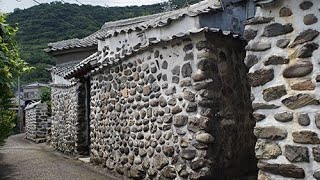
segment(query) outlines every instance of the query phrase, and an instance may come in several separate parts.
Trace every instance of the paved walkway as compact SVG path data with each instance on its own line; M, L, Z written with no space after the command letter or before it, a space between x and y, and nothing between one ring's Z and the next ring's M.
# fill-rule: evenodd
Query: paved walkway
M54 151L50 148L44 144L34 144L24 139L24 134L15 135L8 138L5 145L0 148L0 180L109 180L113 180L117 178L105 174L102 169L98 168L92 166L66 156Z

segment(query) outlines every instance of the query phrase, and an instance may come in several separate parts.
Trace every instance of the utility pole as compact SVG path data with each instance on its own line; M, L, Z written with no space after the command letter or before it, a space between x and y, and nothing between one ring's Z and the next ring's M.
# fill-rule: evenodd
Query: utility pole
M19 132L22 133L22 126L21 111L21 88L20 79L20 75L18 78L18 122Z

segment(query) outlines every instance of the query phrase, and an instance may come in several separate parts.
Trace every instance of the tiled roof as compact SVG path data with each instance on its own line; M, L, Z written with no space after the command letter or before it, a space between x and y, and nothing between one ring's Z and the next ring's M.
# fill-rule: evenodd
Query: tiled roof
M194 29L184 33L180 33L172 36L161 39L155 39L150 41L144 46L139 46L141 47L125 54L125 55L121 56L117 59L112 60L108 58L108 61L98 61L99 57L98 59L99 54L95 53L86 59L81 62L73 69L67 73L65 74L65 78L71 78L75 76L77 74L85 72L83 71L88 71L92 68L91 72L96 72L105 67L109 67L121 62L127 58L136 54L152 46L162 42L168 42L178 38L181 38L195 34L197 34L203 32L208 32L218 34L225 36L229 36L238 39L240 39L240 35L233 33L230 31L222 31L221 29L211 28L201 28L199 29Z
M185 16L193 17L203 13L206 13L210 11L218 11L222 9L221 4L219 0L206 0L201 2L182 9L151 15L122 20L112 22L108 22L103 25L101 29L90 35L84 38L80 39L76 38L57 42L48 44L48 48L44 51L48 52L78 48L83 47L81 48L89 47L97 45L98 38L110 37L121 33L133 31L138 31L145 30L149 28L161 27L167 25L172 21L177 20Z
M71 64L73 65L63 66L55 66L49 69L52 73L62 77L64 77L66 73L70 71L75 68L76 64Z

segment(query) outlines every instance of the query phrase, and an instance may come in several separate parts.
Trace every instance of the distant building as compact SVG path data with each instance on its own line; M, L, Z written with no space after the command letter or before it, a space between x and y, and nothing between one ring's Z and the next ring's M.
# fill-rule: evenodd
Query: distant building
M23 100L25 103L25 105L29 104L31 102L35 102L40 100L41 98L40 93L40 89L44 87L48 87L48 85L46 84L36 82L34 83L23 86Z

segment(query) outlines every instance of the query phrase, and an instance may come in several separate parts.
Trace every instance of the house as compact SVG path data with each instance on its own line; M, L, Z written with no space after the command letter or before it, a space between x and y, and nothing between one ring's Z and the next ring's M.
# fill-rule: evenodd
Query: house
M51 145L58 150L81 156L90 155L91 162L100 165L127 177L137 179L198 179L202 177L212 179L236 179L256 174L256 161L254 153L256 140L253 134L255 123L253 118L249 84L247 80L247 69L243 62L246 55L246 42L241 38L244 33L244 22L254 14L254 5L252 1L238 0L206 0L191 6L178 10L152 15L105 23L100 30L83 39L75 39L49 44L47 51L57 59L57 65L52 70L53 79L52 90L52 130Z
M25 106L30 103L39 101L41 98L41 88L48 87L48 84L45 84L36 82L34 83L33 83L23 86L23 101L25 102Z

